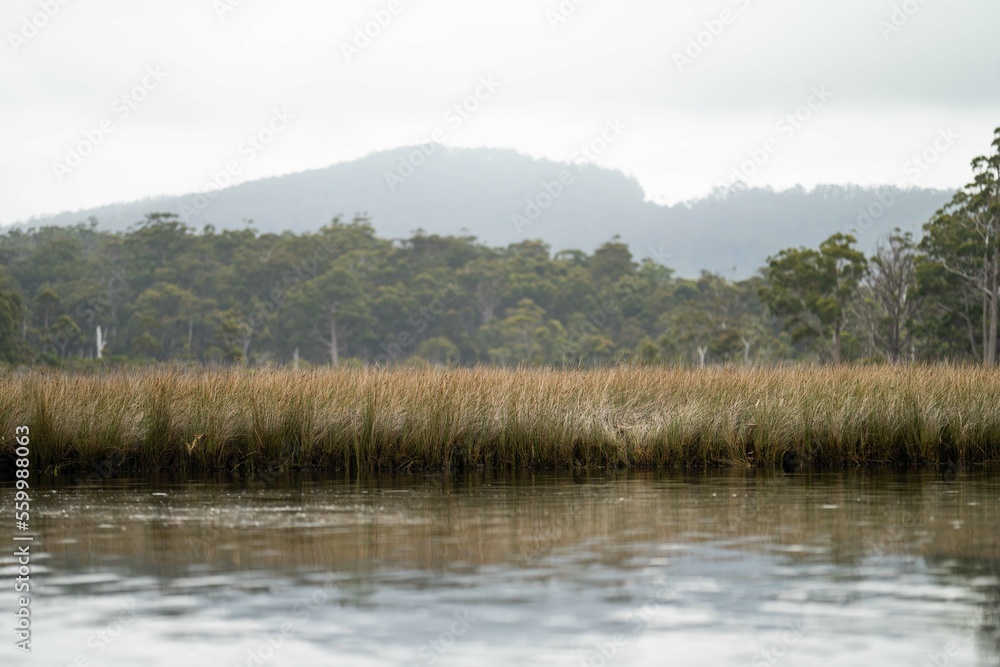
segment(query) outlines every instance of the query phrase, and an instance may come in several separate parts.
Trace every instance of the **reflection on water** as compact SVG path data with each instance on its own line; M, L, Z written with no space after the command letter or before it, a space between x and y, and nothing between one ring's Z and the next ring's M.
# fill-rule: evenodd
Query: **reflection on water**
M610 475L396 476L358 480L294 477L251 483L129 481L34 490L33 665L412 665L533 664L572 665L995 665L1000 661L999 482L970 472L953 479L915 473L757 475L716 473L696 476L627 473ZM0 562L8 575L14 562L6 555Z

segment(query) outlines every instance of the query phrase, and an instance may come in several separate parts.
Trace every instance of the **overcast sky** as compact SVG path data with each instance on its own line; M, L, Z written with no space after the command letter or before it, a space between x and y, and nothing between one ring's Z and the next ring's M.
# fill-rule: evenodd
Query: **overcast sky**
M202 191L216 174L234 165L234 182L326 166L380 150L427 141L434 131L447 146L512 148L529 155L569 161L587 143L596 149L587 159L636 176L650 200L665 203L695 198L734 178L782 189L796 184L845 183L956 187L968 181L970 158L988 151L993 128L1000 125L1000 3L995 0L516 0L377 0L369 2L322 2L318 0L79 0L7 0L0 11L0 222L148 196ZM600 138L610 120L625 128L604 145ZM387 25L370 24L368 41L356 38L374 15ZM918 165L912 157L924 154L932 164Z

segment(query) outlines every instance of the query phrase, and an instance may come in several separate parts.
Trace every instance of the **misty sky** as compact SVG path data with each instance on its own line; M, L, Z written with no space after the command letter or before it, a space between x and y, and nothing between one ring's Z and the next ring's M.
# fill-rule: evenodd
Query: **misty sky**
M0 222L149 196L205 190L216 174L235 164L233 182L315 168L437 136L446 145L506 147L537 157L570 161L584 144L596 145L609 120L625 129L586 159L636 176L653 202L675 202L703 195L738 176L752 185L847 183L956 187L969 180L969 159L988 151L993 128L1000 125L1000 2L993 0L576 0L504 0L384 0L334 3L315 0L100 0L6 0L0 13L4 38L0 54ZM355 36L374 16L386 22L367 45ZM918 165L911 158L926 152L934 164Z

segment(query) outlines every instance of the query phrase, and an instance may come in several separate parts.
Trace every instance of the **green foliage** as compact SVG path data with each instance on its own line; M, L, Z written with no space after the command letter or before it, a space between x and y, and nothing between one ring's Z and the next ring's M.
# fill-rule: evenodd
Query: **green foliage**
M427 340L421 343L416 352L416 356L438 365L442 365L446 366L456 363L460 357L460 352L457 346L446 337L442 336L438 336Z
M1000 340L1000 126L992 143L993 153L972 160L974 179L964 188L924 226L925 234L920 246L927 258L920 273L922 290L935 304L938 334L951 323L967 325L954 327L968 334L970 352L989 366L996 365Z
M22 301L17 287L0 266L0 363L13 364L23 361L24 355L24 345L19 335L22 321Z
M757 350L774 347L778 328L748 285L709 274L694 282L675 278L671 270L648 260L637 266L626 246L614 239L590 255L572 250L555 254L541 241L524 241L502 249L485 247L472 238L417 234L397 243L377 238L368 219L334 220L314 234L259 234L251 228L238 231L194 230L169 213L151 213L127 232L103 233L92 224L70 228L11 231L0 237L0 255L11 268L2 316L10 331L19 330L23 344L11 360L26 352L39 363L68 366L96 362L96 328L100 326L107 344L100 363L187 361L208 365L287 365L297 352L302 364L396 364L410 361L452 366L489 362L512 365L595 365L621 361L695 363L692 344L710 341L709 363L757 359ZM752 351L744 355L743 336L753 338Z
M832 336L833 344L830 353L835 364L841 361L841 336L846 328L848 307L855 296L867 266L864 254L853 248L856 238L838 232L822 243L818 251L804 248L783 250L777 256L770 258L766 272L767 284L761 288L760 296L775 314L786 318L786 327L796 342L812 342L821 337Z
M153 212L124 232L99 231L95 220L74 227L9 230L0 241L0 362L84 367L88 364L174 362L214 365L285 366L297 357L303 365L390 365L397 364L549 366L585 366L618 363L688 365L779 363L784 360L831 360L976 359L995 364L1000 310L1000 127L992 154L973 161L974 180L926 224L922 241L897 232L868 261L852 236L836 233L814 248L789 248L775 254L757 276L737 282L706 271L695 280L677 277L671 269L647 258L639 264L617 236L590 253L572 249L553 250L540 240L523 240L503 248L487 247L469 236L439 236L418 231L408 239L378 239L368 218L335 219L314 233L259 233L249 226L239 230L194 229L171 213ZM106 345L98 355L97 327Z

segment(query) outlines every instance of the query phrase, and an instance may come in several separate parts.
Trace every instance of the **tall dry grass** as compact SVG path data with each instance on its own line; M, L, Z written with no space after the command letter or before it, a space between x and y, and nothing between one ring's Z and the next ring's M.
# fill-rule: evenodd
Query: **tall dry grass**
M965 367L811 367L768 369L718 368L699 370L624 367L595 370L496 369L420 370L331 370L311 372L227 370L205 371L158 370L87 375L33 373L0 378L0 465L12 469L14 428L23 424L31 428L33 467L61 473L112 468L124 473L169 470L252 470L264 467L315 467L356 470L457 467L684 466L778 466L788 451L814 465L989 463L1000 460L1000 371Z

